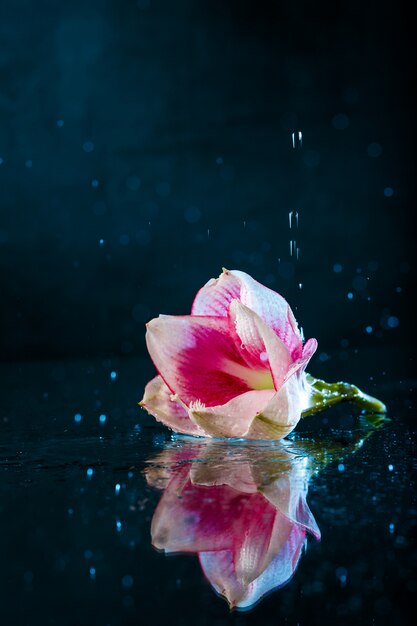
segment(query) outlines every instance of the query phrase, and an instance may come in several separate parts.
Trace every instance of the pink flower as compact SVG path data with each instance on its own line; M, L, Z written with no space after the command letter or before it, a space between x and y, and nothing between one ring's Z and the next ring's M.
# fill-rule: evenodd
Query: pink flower
M292 311L284 298L256 281L244 272L224 270L218 279L211 279L196 295L190 315L178 316L161 315L148 323L146 338L148 350L159 374L147 384L141 404L147 411L176 432L201 436L258 439L280 439L292 431L300 419L301 411L308 405L309 393L304 371L317 346L316 339L309 339L303 347L303 339Z
M164 490L153 517L151 525L152 545L168 553L177 552L196 553L206 577L217 592L225 597L231 607L249 608L269 592L286 584L293 575L309 532L319 539L320 532L306 501L308 482L315 461L302 450L287 451L284 442L267 448L260 447L250 448L217 442L201 442L196 444L163 451L153 462L147 473L148 483Z

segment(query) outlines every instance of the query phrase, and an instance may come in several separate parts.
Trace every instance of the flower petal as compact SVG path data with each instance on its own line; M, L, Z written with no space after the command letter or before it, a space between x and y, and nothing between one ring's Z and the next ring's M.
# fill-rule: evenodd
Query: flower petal
M245 273L237 270L229 271L225 269L218 279L211 279L197 294L192 307L192 315L207 315L223 317L227 316L229 305L233 299L238 299L245 305L257 313L268 326L272 328L289 349L294 359L300 358L302 351L302 337L291 309L285 299L277 293L264 286Z
M226 550L215 552L199 552L199 560L205 575L216 591L227 599L230 607L248 608L252 606L268 593L275 589L284 585L293 575L301 554L301 550L305 540L305 531L299 527L293 526L287 539L282 546L280 551L258 577L248 584L239 578L236 571L234 555L230 550Z
M265 373L268 369L259 372L248 366L239 347L240 343L227 318L180 316L170 316L162 315L148 323L146 339L148 350L160 374L170 389L188 406L192 403L198 402L210 407L223 404L245 392L257 387L262 388Z
M189 411L190 419L202 429L206 435L213 437L221 437L236 438L243 437L248 430L255 416L263 410L274 396L276 391L268 389L269 390L252 390L237 396L225 404L209 407L200 407L197 405L191 405Z
M187 410L179 402L174 400L171 391L160 376L156 376L146 385L143 399L139 404L144 408L158 420L176 432L180 432L191 435L204 435L203 431L193 422L189 418Z
M290 433L296 426L301 416L302 411L307 402L306 398L308 393L304 388L302 382L297 376L293 374L280 389L279 392L274 394L268 403L260 413L255 416L248 429L242 436L248 439L281 439Z
M241 348L246 354L249 366L251 363L253 368L262 368L269 367L272 377L275 390L278 391L286 378L293 361L287 347L279 338L270 327L265 324L258 314L243 304L238 300L233 300L230 306L229 315L241 343Z

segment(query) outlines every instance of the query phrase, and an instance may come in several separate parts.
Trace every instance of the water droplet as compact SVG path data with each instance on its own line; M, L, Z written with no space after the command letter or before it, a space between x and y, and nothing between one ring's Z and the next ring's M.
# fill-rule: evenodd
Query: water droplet
M104 239L100 239L99 241L99 245L102 246L104 245Z
M96 569L94 567L90 567L89 571L90 577L90 578L94 579L96 575Z
M394 194L394 192L393 188L389 187L386 187L384 190L384 196L388 198L393 196Z
M115 380L116 379L118 374L117 373L116 371L112 371L111 370L110 375L111 380Z
M296 131L292 133L292 145L294 149L297 148L301 148L302 146L302 132L300 131Z
M366 333L371 334L373 331L373 327L369 325L365 328Z
M91 182L91 187L95 189L99 187L99 181L97 179L93 179Z
M350 300L354 299L353 298L353 294L354 293L350 292L347 294L347 298Z
M340 472L344 472L345 468L345 467L343 463L339 463L341 464L338 464L338 471Z
M389 318L388 316L387 324L389 328L397 328L399 325L399 319L395 316L390 316Z
M91 478L93 476L94 472L93 468L88 468L86 473L88 478Z
M118 482L115 486L115 494L118 495L119 495L121 487L121 486Z
M82 419L82 415L78 413L74 415L74 420L76 423L80 423Z
M332 122L333 127L338 130L345 130L349 125L349 119L347 115L343 114L338 114L333 117Z
M299 283L299 289L302 289L303 285L302 283Z
M210 229L207 229L207 237L209 240L210 234Z
M368 155L373 158L376 158L380 156L382 152L382 148L380 144L375 142L368 144L367 151Z
M261 352L260 355L260 359L262 362L266 362L270 359L268 359L268 354L265 352Z
M106 422L107 418L108 417L104 414L101 414L99 417L100 424L104 424Z
M120 520L117 520L116 523L116 528L118 532L120 532L122 528L122 524Z
M133 577L129 575L125 575L122 579L122 586L125 588L131 588L133 585L133 581L134 583Z
M388 470L392 472L394 468L395 467L391 464L388 465Z
M84 152L89 153L91 153L93 150L94 152L94 143L91 141L85 141L83 144L83 148Z
M395 528L395 524L394 523L390 523L389 526L389 530L392 535L393 533Z
M335 273L339 273L342 272L343 267L342 266L340 263L335 263L333 266L333 270Z

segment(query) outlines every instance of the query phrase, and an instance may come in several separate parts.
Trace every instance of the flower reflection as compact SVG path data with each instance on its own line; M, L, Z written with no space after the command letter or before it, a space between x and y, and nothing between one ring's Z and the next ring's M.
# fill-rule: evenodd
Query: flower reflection
M383 415L362 416L359 429L344 434L338 439L312 441L307 439L263 442L176 438L156 457L149 460L145 471L148 484L164 492L151 520L152 546L167 553L196 553L206 577L215 590L226 599L231 608L249 609L268 593L288 583L294 574L309 534L319 541L320 531L306 500L310 478L332 462L336 462L359 449L367 438L387 421Z
M204 573L215 590L227 599L230 607L249 608L269 592L287 583L293 575L301 555L308 534L320 540L320 531L306 501L309 477L314 470L316 458L294 442L282 442L262 445L199 441L195 442L180 441L165 450L153 461L147 471L147 481L164 492L154 514L151 527L152 542L155 547L166 552L184 552L197 553Z

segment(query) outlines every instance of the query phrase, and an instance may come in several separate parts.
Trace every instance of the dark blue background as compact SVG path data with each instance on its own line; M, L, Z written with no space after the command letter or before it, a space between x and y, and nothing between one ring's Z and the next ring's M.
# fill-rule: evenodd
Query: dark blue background
M389 1L330 3L206 0L100 0L61 2L42 0L3 0L0 9L0 329L0 359L135 355L144 352L144 322L160 313L188 313L196 290L223 267L243 269L288 298L308 336L317 336L323 359L344 347L406 345L410 337L414 236L412 232L414 108L410 93L413 79L410 21L401 3ZM288 211L298 209L301 223L296 235L301 259L290 258ZM303 150L291 150L292 131L303 131ZM388 317L398 318L398 328L388 328Z

